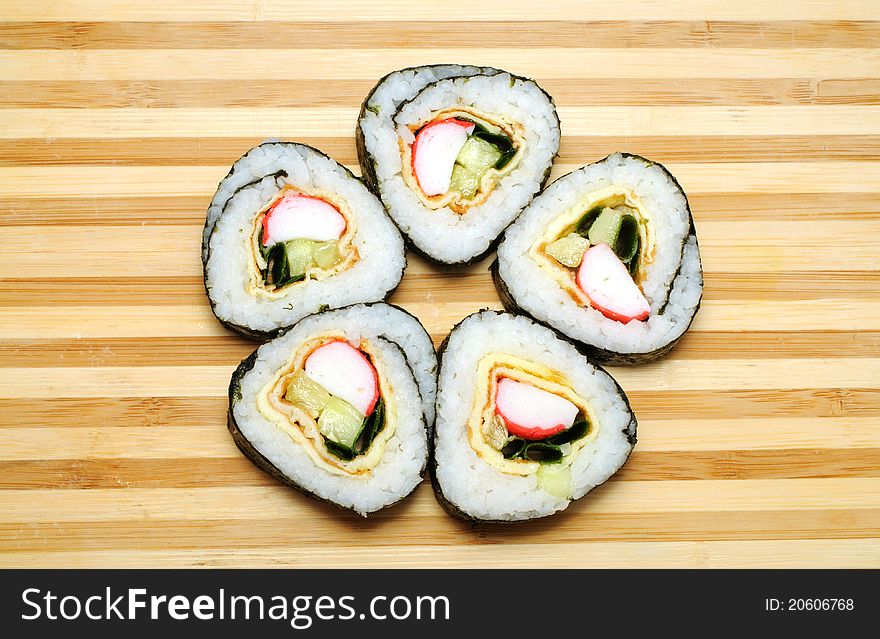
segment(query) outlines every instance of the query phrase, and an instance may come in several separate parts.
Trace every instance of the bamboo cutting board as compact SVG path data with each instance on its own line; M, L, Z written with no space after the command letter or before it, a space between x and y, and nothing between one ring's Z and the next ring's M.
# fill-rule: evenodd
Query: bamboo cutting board
M880 5L874 0L828 1L743 0L726 5L688 0L587 4L449 0L443 3L223 0L213 2L65 0L43 4L0 0L0 521L0 566L880 566L880 269ZM255 346L223 330L210 313L202 286L198 245L205 209L227 166L249 147L270 137L306 141L355 168L354 124L360 102L378 77L400 67L439 61L494 65L534 78L556 98L564 136L553 178L619 149L664 162L690 194L706 268L704 304L690 333L667 359L645 367L611 370L629 394L639 419L639 444L620 475L559 516L514 527L468 527L443 513L426 482L403 504L366 521L328 508L278 485L239 454L225 428L226 388L233 367ZM413 256L393 301L419 316L438 344L454 323L475 309L500 306L484 262L457 274L443 273Z

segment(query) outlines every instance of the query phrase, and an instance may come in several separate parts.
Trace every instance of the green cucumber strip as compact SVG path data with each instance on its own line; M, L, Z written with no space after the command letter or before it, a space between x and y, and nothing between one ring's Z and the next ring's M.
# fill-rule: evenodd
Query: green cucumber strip
M581 420L574 423L572 427L548 438L544 441L549 444L557 446L575 441L581 438L587 434L590 428L590 423L585 420Z
M510 162L517 152L516 148L511 147L511 148L504 152L494 166L495 169L500 170L504 168Z
M544 439L535 441L525 440L519 437L511 437L501 451L505 459L514 459L518 458L545 463L558 463L564 456L560 448L561 445L573 442L585 436L590 431L590 423L584 419L575 423L570 429Z
M588 234L588 238L593 245L603 243L608 245L613 248L616 244L620 229L623 215L612 208L605 207L594 222L591 227Z
M336 443L331 440L325 438L325 445L329 452L338 457L346 461L352 460L357 454L351 449L345 446Z
M636 249L634 254L630 262L629 261L628 269L631 276L635 276L638 270L640 259L640 237L637 236L636 241Z
M339 445L353 449L363 429L365 421L364 417L352 405L337 397L331 396L318 419L318 429L325 438Z
M375 438L385 425L385 412L383 399L379 398L372 413L365 421L364 427L354 449L357 455L364 453L369 447Z
M307 268L311 266L313 262L311 251L311 240L294 240L289 242L274 244L270 250L267 259L266 282L279 287L292 282L296 282L304 279Z
M556 463L562 460L563 456L561 449L557 446L540 442L535 442L527 445L522 451L521 455L523 459L545 463Z
M291 277L303 277L308 269L314 265L314 257L313 253L315 242L311 240L303 239L296 239L284 243Z
M454 166L450 181L450 191L458 192L467 198L473 197L479 187L479 175L471 171L460 165L456 164Z
M571 467L558 464L542 464L537 473L538 484L541 489L554 496L561 499L571 499Z
M323 269L329 269L339 262L340 254L337 241L330 240L325 242L319 242L314 245L312 253L315 261L318 266Z
M639 246L639 222L635 216L628 214L624 214L622 218L616 243L614 247L615 252L622 261L627 264L634 258Z
M287 255L283 244L274 244L271 248L268 254L267 260L266 279L267 283L279 286L290 280L290 273L287 259Z
M316 415L322 411L330 400L331 396L321 385L311 379L301 370L297 370L293 375L289 383L285 393L285 398L293 404L301 406Z
M576 233L571 233L545 246L544 252L564 266L571 268L577 268L580 264L586 251L590 246L589 240Z
M494 145L472 136L465 143L461 149L455 161L450 183L450 190L456 191L468 198L473 197L479 188L481 177L497 162L501 155Z
M495 164L501 156L501 152L492 144L481 139L475 136L471 136L467 140L459 152L454 163L481 175Z
M602 207L594 207L588 211L580 218L575 227L575 232L585 238L587 238L591 227L602 210Z
M471 136L485 141L491 144L497 148L499 152L504 153L512 148L512 142L507 136L499 133L491 133L480 127L482 130L475 129Z
M458 119L472 123L475 127L470 136L486 141L494 146L502 154L492 168L500 170L505 167L516 154L517 149L513 147L513 143L506 135L499 133L493 133L477 122L468 118L458 118Z

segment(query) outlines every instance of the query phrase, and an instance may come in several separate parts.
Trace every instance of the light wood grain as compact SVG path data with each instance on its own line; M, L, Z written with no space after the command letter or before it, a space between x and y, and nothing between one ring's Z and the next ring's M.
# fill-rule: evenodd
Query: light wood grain
M724 3L684 0L611 3L444 2L224 0L205 2L70 0L41 3L0 0L0 478L0 566L511 566L880 567L880 266L880 5L872 0ZM226 392L231 369L255 347L217 324L204 297L198 248L206 204L231 162L252 145L276 136L317 146L359 173L352 130L361 100L379 76L401 66L446 61L496 65L534 78L555 97L564 134L553 178L619 149L666 163L687 190L700 237L706 284L703 306L689 334L665 360L644 367L610 369L626 390L639 419L639 444L622 472L559 516L514 527L472 528L442 513L426 484L408 500L370 521L315 503L279 485L240 455L225 430ZM411 255L407 273L392 299L420 317L437 345L460 318L480 308L501 308L487 271L491 257L467 269L446 273Z
M405 5L389 0L305 0L294 4L280 0L196 0L182 4L173 0L106 2L102 0L54 0L49 7L24 4L11 0L1 0L0 13L10 21L33 20L65 21L72 20L133 20L138 21L171 20L183 21L213 19L244 21L296 20L301 21L353 20L368 22L375 19L401 21L424 20L447 20L450 15L466 15L476 20L506 20L512 15L523 21L544 20L670 19L787 20L809 19L824 20L880 20L880 11L871 0L846 0L840 1L806 0L797 4L756 0L744 0L732 5L720 4L711 0L639 0L607 6L573 0L562 0L542 6L529 3L512 3L504 0L486 0L478 5L466 0L449 0L441 5L421 4Z
M348 134L359 110L359 104L350 107L242 108L164 108L73 109L60 107L51 109L5 109L6 120L0 138L54 138L87 137L102 138L206 136L215 137L260 137L264 139L279 136L339 137ZM880 107L873 105L822 105L818 106L583 106L558 108L565 135L624 136L657 135L669 136L690 135L711 136L793 134L845 135L880 134Z
M775 49L656 48L648 55L637 49L615 49L567 48L563 57L557 48L476 48L408 49L404 48L340 49L328 57L323 49L274 50L270 49L148 50L0 51L0 71L7 80L65 80L75 71L83 80L166 79L278 79L290 77L290 68L295 65L299 79L375 79L396 68L411 66L424 59L469 60L485 65L517 69L519 74L531 77L564 78L573 76L592 78L650 78L667 74L673 67L693 78L765 78L832 77L839 79L872 77L880 67L880 54L874 49L795 48Z

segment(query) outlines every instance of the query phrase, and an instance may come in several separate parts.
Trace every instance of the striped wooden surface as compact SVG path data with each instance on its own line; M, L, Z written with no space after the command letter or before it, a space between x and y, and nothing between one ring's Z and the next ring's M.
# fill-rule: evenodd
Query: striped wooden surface
M34 3L0 0L0 524L0 566L880 566L880 112L880 4L873 0L638 1L625 3L466 1L435 3L251 0L117 2L74 0ZM357 164L352 130L359 103L377 77L401 66L444 61L497 65L536 78L557 101L565 135L554 176L618 150L640 153L667 164L690 194L707 272L704 305L691 332L668 359L643 368L612 370L627 391L640 420L639 443L625 470L594 494L553 518L511 528L470 528L442 513L426 484L406 503L367 521L333 511L279 486L238 454L224 426L229 372L254 345L224 331L211 316L202 288L198 247L205 206L229 164L251 145L273 136L316 145L351 167ZM500 306L484 263L457 274L442 273L414 257L394 300L419 316L438 343L454 322L475 309Z

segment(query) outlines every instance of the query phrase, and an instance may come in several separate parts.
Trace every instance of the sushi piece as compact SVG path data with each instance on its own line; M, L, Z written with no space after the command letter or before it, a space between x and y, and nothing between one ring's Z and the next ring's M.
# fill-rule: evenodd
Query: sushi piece
M222 180L207 212L202 251L206 290L215 316L227 327L249 337L266 340L302 318L321 309L382 300L399 284L405 264L402 238L374 195L347 169L315 149L300 143L265 143L248 151Z
M454 328L441 347L441 362L438 383L432 481L438 501L452 514L467 520L502 522L526 520L547 516L563 509L612 476L624 464L636 443L637 420L622 389L608 373L588 360L576 347L549 329L525 317L497 311L484 311L470 315Z
M236 368L229 387L229 429L236 444L249 459L283 483L319 499L366 516L403 499L420 483L427 466L429 430L433 425L437 361L432 341L416 318L395 306L382 303L367 305L361 304L307 316L281 336L263 344Z
M454 265L473 263L489 251L505 227L511 223L545 183L559 147L560 135L559 121L552 99L534 81L492 68L451 65L435 65L399 70L386 76L376 85L363 103L357 130L358 154L365 181L379 195L392 218L410 242L419 251L439 264Z
M681 339L696 315L702 296L702 268L695 227L686 195L674 177L661 165L636 155L615 154L560 178L545 189L504 233L492 270L497 289L507 310L524 313L578 342L596 360L611 364L632 365L651 361L664 355Z

